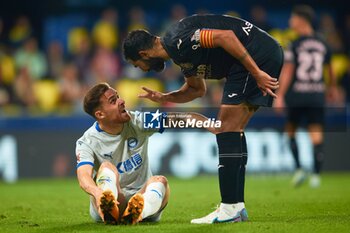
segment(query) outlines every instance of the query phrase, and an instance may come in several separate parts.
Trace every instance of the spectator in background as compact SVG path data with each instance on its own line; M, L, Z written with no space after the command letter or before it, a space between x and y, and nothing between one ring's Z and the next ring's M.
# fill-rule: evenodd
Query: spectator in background
M350 59L348 59L347 71L346 72L344 76L341 80L341 84L344 90L345 94L345 99L347 107L350 107Z
M19 71L19 72L15 80L14 86L15 96L15 103L19 104L26 107L31 107L35 105L37 101L36 100L34 93L33 84L33 79L30 75L30 73L28 67L22 67Z
M320 37L316 35L313 27L313 23L315 19L315 13L311 7L304 5L299 5L293 8L289 22L290 26L298 35L298 39L292 42L285 53L285 62L282 71L280 81L280 87L277 91L278 97L273 104L277 111L281 111L285 106L284 100L286 100L287 112L287 119L286 130L290 139L290 147L296 166L296 170L292 181L293 185L297 187L304 182L306 175L299 160L299 152L295 137L297 128L306 120L307 127L313 147L313 155L314 165L310 182L310 187L317 187L321 184L320 174L323 161L324 151L323 147L324 141L323 137L325 109L325 81L323 71L324 66L328 67L329 74L331 78L331 90L336 93L336 81L330 61L331 53L326 43Z
M94 26L92 32L92 37L95 44L99 47L101 47L108 50L114 50L118 47L119 39L118 15L118 11L112 8L107 8L109 9L104 10L102 14L101 18Z
M129 23L127 29L129 31L131 31L137 29L148 29L148 26L146 22L144 10L139 6L135 6L131 8L129 12Z
M335 22L333 18L330 14L325 14L321 15L319 27L319 32L322 34L326 41L329 45L333 53L343 53L344 51L344 47L341 36L336 26Z
M27 16L26 16L23 15L18 17L13 27L10 29L9 34L9 41L14 47L18 47L19 46L25 41L31 37L33 32L32 31L32 27L30 22Z
M90 74L93 82L95 83L102 82L115 83L115 82L119 77L122 69L121 66L120 59L117 54L112 51L112 50L101 47L97 47L91 61L90 70Z
M272 27L268 21L267 17L267 13L265 9L265 8L260 5L255 5L251 8L250 13L250 22L260 28L267 32L271 30L272 28Z
M69 61L73 63L77 68L78 70L78 74L80 82L85 84L87 85L91 84L92 80L91 82L89 71L90 72L89 68L91 61L91 53L92 55L91 42L89 36L86 30L84 29L73 29L75 30L79 30L73 33L70 33L69 38Z
M63 45L58 41L52 41L48 46L47 52L48 72L48 77L51 79L55 79L59 77L64 66L65 61L64 56Z
M345 46L345 50L346 54L350 55L350 13L347 13L344 18L344 26L342 30L343 34L343 41L347 43L344 43Z
M39 50L37 42L37 39L33 37L28 38L23 44L23 46L18 49L15 54L15 61L17 69L23 71L24 68L32 80L38 80L44 78L47 73L48 69L47 62L44 53Z
M161 33L164 31L173 24L185 17L187 16L187 10L185 6L180 4L176 4L172 6L170 12L170 17L165 20L163 24L162 28L160 32Z
M83 88L80 82L79 83L78 71L77 67L73 64L72 63L68 63L64 65L64 66L59 77L58 81L60 92L60 104L68 105L71 106L76 109L80 108L83 95Z

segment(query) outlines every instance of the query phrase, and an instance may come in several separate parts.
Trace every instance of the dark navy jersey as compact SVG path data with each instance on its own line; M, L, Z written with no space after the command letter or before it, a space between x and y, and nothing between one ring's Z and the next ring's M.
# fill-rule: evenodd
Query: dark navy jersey
M316 107L323 106L325 101L325 82L323 72L324 65L330 63L331 54L329 48L322 39L317 36L302 36L290 44L285 54L285 62L293 63L295 66L292 81L289 87L286 98L286 103L290 106L314 106Z
M258 66L264 63L268 59L272 51L278 49L279 45L272 37L262 30L256 27L247 21L236 17L219 15L194 15L183 19L170 27L165 33L161 40L163 46L172 60L181 67L183 74L187 77L195 76L208 79L221 79L232 75L236 73L247 72L247 71L240 62L222 48L207 48L203 46L204 41L201 41L203 31L210 29L232 30L257 64Z

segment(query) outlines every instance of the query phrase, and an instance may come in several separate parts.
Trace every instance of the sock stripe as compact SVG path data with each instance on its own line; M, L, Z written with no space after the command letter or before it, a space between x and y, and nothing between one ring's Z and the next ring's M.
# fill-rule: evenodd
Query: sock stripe
M158 194L159 198L162 198L162 196L157 190L153 189L149 190Z
M241 156L243 154L239 153L219 153L219 155L237 155Z

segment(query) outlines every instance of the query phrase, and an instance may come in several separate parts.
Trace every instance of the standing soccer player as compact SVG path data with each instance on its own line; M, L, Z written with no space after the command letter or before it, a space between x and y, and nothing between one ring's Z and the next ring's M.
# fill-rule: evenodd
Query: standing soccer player
M298 38L290 44L288 49L285 53L285 61L280 80L280 88L277 93L278 97L273 105L278 112L284 107L286 102L288 114L286 128L290 141L290 146L296 167L296 171L292 181L293 185L298 186L305 180L306 175L300 164L298 149L295 137L296 128L306 119L308 131L313 145L313 158L314 162L313 173L310 180L311 187L318 187L320 184L320 174L323 157L323 138L325 95L325 82L323 74L323 68L327 65L331 81L331 92L335 90L336 83L330 62L331 54L326 44L320 37L316 35L313 28L314 10L308 6L300 5L293 8L289 22L290 26L297 34Z
M148 146L148 139L156 130L144 130L143 125L142 114L138 112L125 111L125 101L120 98L115 90L105 83L96 85L88 91L84 99L84 110L97 121L77 141L76 145L77 167L77 175L81 188L90 195L90 215L97 222L102 221L108 224L115 224L119 223L132 224L142 221L159 221L163 210L168 202L169 194L169 188L167 180L164 176L152 176L147 152Z
M234 17L219 15L195 15L183 19L173 25L166 31L165 36L161 38L143 30L136 30L129 33L123 44L124 56L127 61L145 71L162 71L165 65L165 61L171 59L180 66L185 77L185 82L180 89L167 93L156 92L145 87L142 88L146 93L140 95L141 98L147 98L156 102L167 102L184 103L205 95L206 91L205 79L219 79L226 78L218 119L222 121L222 127L216 131L216 135L219 152L219 164L218 168L221 199L221 204L217 210L202 218L192 220L191 222L196 224L247 221L248 217L244 202L245 168L247 161L247 148L244 130L247 123L259 106L271 106L273 98L277 96L272 92L279 87L278 79L283 62L283 51L277 42L265 32L245 20Z

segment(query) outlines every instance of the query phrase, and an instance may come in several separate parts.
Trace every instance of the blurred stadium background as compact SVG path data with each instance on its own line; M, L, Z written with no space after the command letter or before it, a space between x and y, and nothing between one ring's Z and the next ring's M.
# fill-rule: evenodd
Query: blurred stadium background
M326 154L324 169L328 171L350 171L350 134L347 126L350 116L347 108L350 102L350 11L343 1L306 1L278 0L260 1L255 0L237 1L176 1L158 0L150 1L74 0L51 1L39 0L24 1L12 0L0 2L0 174L5 182L13 182L21 178L50 177L73 177L75 173L75 141L94 121L82 111L82 98L86 90L97 82L105 81L116 87L121 97L126 100L126 105L129 110L140 110L145 107L160 107L150 102L137 100L137 94L141 91L140 86L146 86L162 91L174 90L183 84L183 78L178 68L170 63L162 74L153 73L145 74L124 62L121 53L121 41L129 30L143 28L160 35L170 23L190 14L212 13L236 15L248 20L270 33L284 46L295 36L288 28L288 20L292 6L298 3L307 3L315 8L318 18L317 30L328 42L334 53L332 59L341 91L338 103L329 103L329 109L339 109L328 116L327 122L331 127L326 133ZM169 174L184 178L188 178L203 174L217 174L217 163L215 138L206 132L186 132L169 132L152 137L150 149L151 165L155 173ZM292 156L286 146L286 138L282 131L284 117L275 115L272 110L261 110L250 123L247 134L249 156L248 171L252 173L271 173L290 172L293 168ZM208 81L209 90L206 96L184 106L202 109L217 106L221 97L221 82ZM301 129L297 139L301 146L302 162L307 168L311 168L311 145L306 133ZM175 104L161 107L178 107Z

